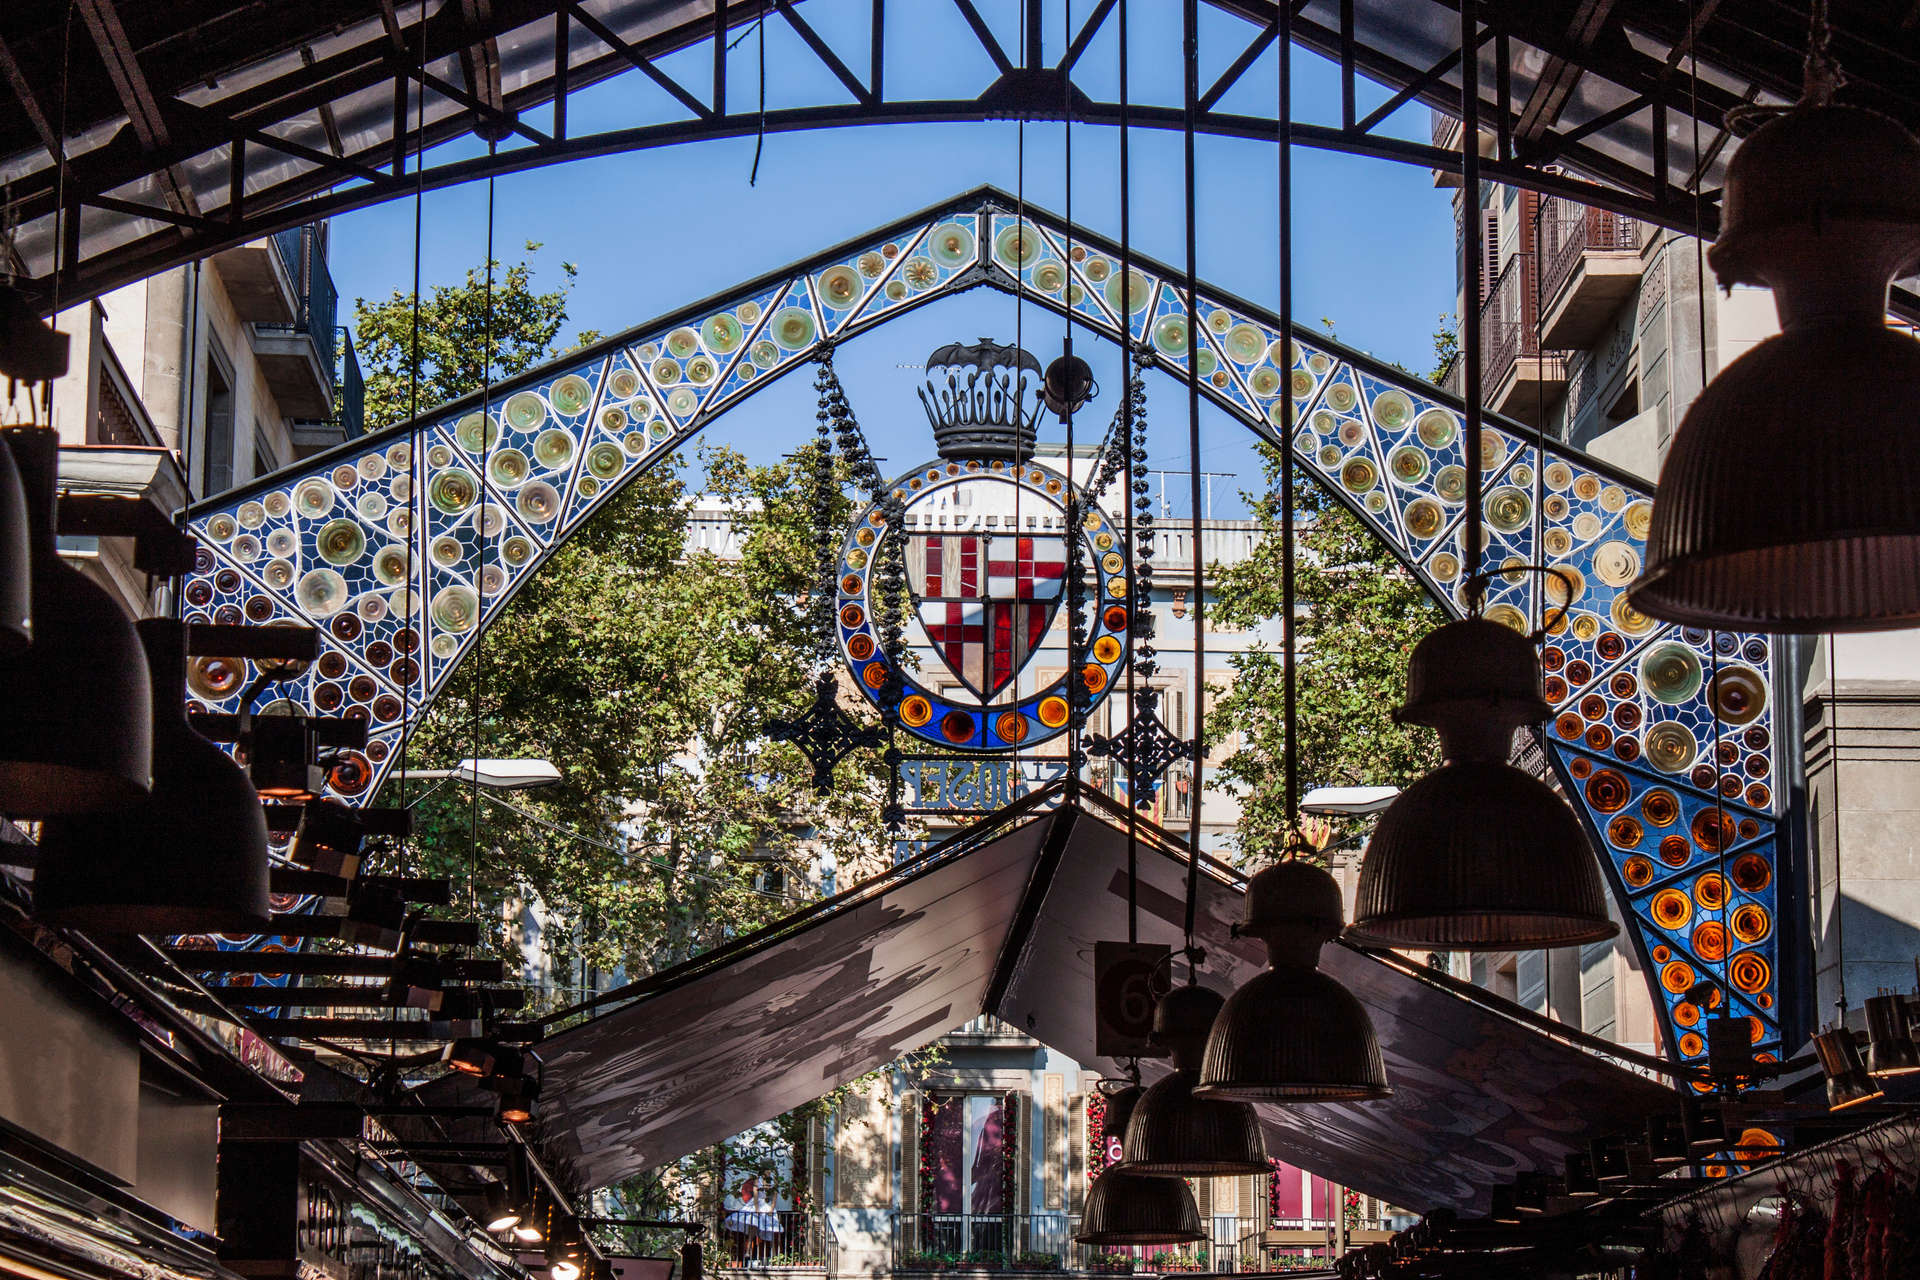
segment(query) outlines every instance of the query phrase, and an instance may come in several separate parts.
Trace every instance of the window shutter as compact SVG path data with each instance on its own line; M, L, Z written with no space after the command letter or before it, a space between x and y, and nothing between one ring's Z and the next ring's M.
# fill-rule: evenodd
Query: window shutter
M901 1130L901 1201L903 1212L909 1216L919 1212L921 1140L920 1129L921 1096L916 1092L906 1092L900 1098Z
M1488 208L1480 211L1482 222L1482 265L1479 292L1479 300L1484 304L1499 276L1501 263L1501 251L1498 209Z

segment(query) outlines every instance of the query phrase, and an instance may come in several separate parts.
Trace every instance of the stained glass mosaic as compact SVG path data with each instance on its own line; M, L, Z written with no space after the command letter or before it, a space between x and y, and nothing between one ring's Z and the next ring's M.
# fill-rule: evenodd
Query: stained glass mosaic
M1780 838L1774 654L1766 637L1680 630L1635 614L1623 594L1643 560L1651 497L1646 485L1502 421L1482 431L1487 544L1476 553L1463 545L1465 437L1459 406L1436 388L1302 331L1285 341L1273 318L1204 287L1189 301L1166 268L1140 258L1123 271L1117 247L1029 206L1023 217L994 197L972 196L502 385L482 403L472 398L341 448L194 509L191 522L205 553L186 590L191 619L311 622L324 632L323 658L288 691L319 713L366 718L368 750L329 781L349 801L367 795L390 766L400 739L519 583L614 490L762 385L899 313L984 282L1071 317L1113 341L1125 335L1176 375L1195 365L1203 394L1252 429L1274 440L1292 397L1295 456L1392 546L1436 596L1458 612L1463 580L1476 564L1492 572L1487 615L1525 631L1546 624L1548 690L1556 717L1542 732L1558 778L1591 826L1663 1008L1669 1045L1684 1060L1704 1059L1700 1019L1723 1001L1750 1018L1760 1052L1780 1053L1777 854ZM249 670L197 670L191 696L212 709L231 710ZM1002 734L973 723L970 741L983 749L1018 739ZM1018 714L1040 728L1049 709L1039 693ZM1547 579L1519 568L1537 561L1559 571ZM1124 618L1092 639L1123 640ZM848 653L860 629L841 627Z

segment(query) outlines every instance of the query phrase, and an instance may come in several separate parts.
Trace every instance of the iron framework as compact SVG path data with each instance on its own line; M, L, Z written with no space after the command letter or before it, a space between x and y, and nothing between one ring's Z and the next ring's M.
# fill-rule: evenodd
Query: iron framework
M899 0L675 0L459 0L433 7L390 0L337 0L265 11L239 0L184 0L168 5L76 0L77 20L52 3L0 36L0 94L20 109L0 113L0 225L16 226L14 269L45 306L70 305L172 266L284 229L410 194L577 159L712 139L866 124L1060 118L1116 126L1121 107L1097 91L1088 50L1111 30L1116 0L1096 0L1069 42L1035 0L1024 32L997 29L974 0L913 0L957 15L979 48L977 93L940 99L915 98L917 50L900 37ZM1648 0L1482 0L1478 49L1484 120L1495 137L1482 176L1684 231L1715 232L1730 107L1792 100L1798 88L1805 19L1792 5ZM1297 143L1459 173L1461 159L1446 117L1457 113L1462 59L1457 18L1449 0L1293 0L1292 37L1340 66L1340 122L1292 126ZM1834 50L1849 71L1848 97L1920 126L1920 37L1912 23L1863 1L1833 4ZM1196 128L1209 134L1272 141L1271 111L1236 112L1234 91L1279 38L1274 0L1206 0L1224 22L1209 24L1208 64L1223 66L1199 97ZM569 129L569 98L623 74L658 88L659 119L587 135ZM727 47L760 20L779 28L773 75L830 86L816 101L761 110L751 62L735 68ZM1432 139L1407 139L1380 131L1396 109L1414 102L1436 109ZM1141 128L1181 129L1180 103L1133 102L1129 118ZM497 150L419 165L424 150L473 135L499 143ZM1372 111L1361 111L1362 80L1386 87L1391 95ZM1920 315L1920 299L1899 293L1897 306Z
M304 621L323 629L323 656L288 692L321 712L368 717L367 757L334 774L353 783L342 799L363 802L396 759L402 740L488 624L563 540L625 484L761 387L905 312L981 284L1020 294L1180 377L1195 359L1204 395L1271 445L1291 394L1297 423L1292 456L1386 541L1446 609L1460 613L1463 581L1476 564L1492 572L1487 615L1526 631L1549 621L1545 658L1556 719L1543 733L1546 762L1590 826L1667 1023L1668 1044L1682 1061L1703 1061L1701 979L1710 980L1732 1012L1749 1018L1761 1053L1782 1051L1781 996L1801 975L1781 970L1779 874L1785 835L1778 683L1792 676L1768 637L1683 631L1633 613L1623 592L1640 567L1652 503L1644 483L1502 419L1484 428L1486 546L1477 561L1464 550L1464 448L1460 402L1402 372L1297 329L1290 344L1262 310L1204 283L1190 307L1167 267L1137 257L1132 285L1123 284L1115 244L1028 205L1024 229L1011 196L985 187L473 396L361 439L192 509L189 524L203 546L185 595L190 618ZM191 693L211 710L234 711L239 693L193 676ZM1562 571L1546 580L1517 568L1537 562Z

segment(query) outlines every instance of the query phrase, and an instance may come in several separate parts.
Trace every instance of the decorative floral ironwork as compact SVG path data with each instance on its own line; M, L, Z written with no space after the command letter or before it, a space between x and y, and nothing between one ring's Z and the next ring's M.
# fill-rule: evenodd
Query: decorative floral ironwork
M817 681L813 703L797 717L770 720L766 727L768 736L776 741L790 742L797 746L813 767L813 786L823 793L833 788L833 770L839 761L856 749L882 746L886 740L885 732L877 727L861 725L839 706L837 682L829 672Z
M1127 775L1130 799L1137 808L1148 809L1157 796L1167 770L1175 760L1193 758L1194 745L1174 735L1159 718L1157 690L1138 690L1135 696L1133 711L1128 723L1118 734L1093 737L1088 748L1092 755L1112 759Z

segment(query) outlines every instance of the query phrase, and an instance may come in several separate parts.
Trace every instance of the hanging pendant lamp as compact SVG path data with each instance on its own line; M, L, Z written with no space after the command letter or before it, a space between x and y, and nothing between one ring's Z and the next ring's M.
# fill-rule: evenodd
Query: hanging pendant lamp
M1907 996L1883 992L1865 1000L1865 1011L1869 1034L1867 1069L1874 1078L1881 1078L1920 1073L1920 1049L1911 1036Z
M1384 811L1366 849L1349 938L1373 946L1440 949L1532 949L1606 940L1616 934L1596 860L1574 812L1550 786L1508 762L1513 731L1545 715L1540 668L1530 640L1499 624L1471 618L1442 626L1422 640L1409 659L1409 701L1397 714L1402 722L1428 725L1439 732L1445 764L1408 788Z
M1269 953L1269 968L1239 987L1214 1021L1194 1095L1201 1098L1286 1102L1349 1102L1390 1095L1380 1049L1367 1011L1343 985L1316 968L1321 947L1338 936L1344 920L1340 886L1326 869L1292 858L1261 870L1249 882L1240 934L1263 938Z
M1645 572L1628 593L1633 608L1655 618L1699 627L1793 633L1876 630L1920 623L1920 493L1911 482L1913 405L1920 402L1920 343L1885 326L1889 283L1920 266L1920 140L1895 120L1871 111L1825 103L1832 86L1811 77L1807 99L1754 132L1728 162L1722 236L1707 254L1719 283L1771 286L1783 331L1728 365L1697 397L1673 439L1654 502Z
M35 914L44 922L118 934L251 933L268 926L268 836L263 807L244 771L224 751L188 727L184 625L173 619L148 619L136 624L150 663L153 707L155 785L151 794L118 811L50 818L43 823L34 889Z
M30 525L19 473L4 435L0 432L0 661L18 657L30 646L32 639L31 595L31 548Z
M1107 1246L1175 1244L1199 1241L1206 1237L1192 1193L1183 1179L1133 1174L1118 1165L1103 1170L1090 1187L1076 1243ZM1124 1134L1144 1089L1135 1084L1108 1099L1105 1122L1107 1132Z
M1144 1091L1127 1126L1119 1168L1138 1174L1161 1177L1206 1177L1269 1173L1270 1167L1258 1118L1250 1103L1195 1097L1194 1090L1209 1034L1224 1001L1215 991L1199 986L1176 987L1161 999L1155 1010L1151 1040L1170 1051L1174 1070Z
M24 653L0 664L0 813L30 818L121 808L147 795L152 781L151 685L146 657L131 623L113 597L59 557L56 542L59 437L51 429L27 428L4 433L20 475L29 519L34 642Z
M1853 1032L1843 1026L1815 1036L1812 1044L1825 1077L1830 1112L1842 1110L1883 1097L1884 1090L1869 1073L1863 1061Z

